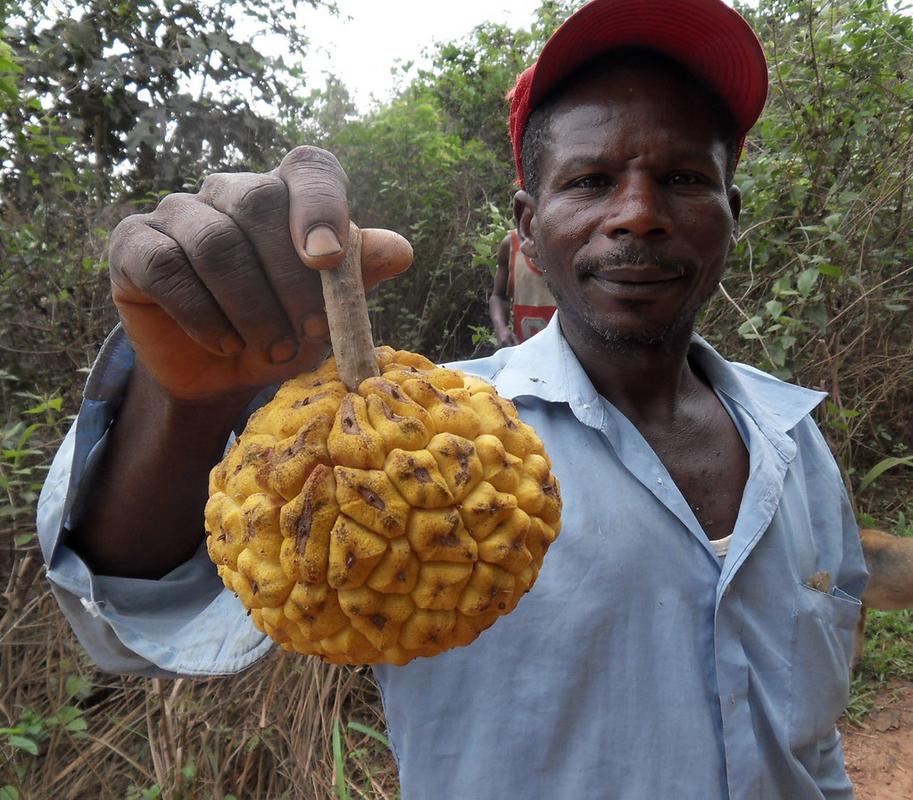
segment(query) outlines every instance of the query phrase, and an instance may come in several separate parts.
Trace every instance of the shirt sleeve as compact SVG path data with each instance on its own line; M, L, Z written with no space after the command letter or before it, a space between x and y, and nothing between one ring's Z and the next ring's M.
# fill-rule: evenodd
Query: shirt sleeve
M107 671L155 677L196 676L234 673L249 667L270 650L272 642L253 625L239 600L224 588L202 544L193 557L159 580L149 580L98 575L65 543L69 530L92 481L93 469L105 446L109 427L116 414L134 362L133 350L119 326L104 343L88 380L81 409L55 457L39 498L37 519L39 539L52 591L82 646L99 667Z

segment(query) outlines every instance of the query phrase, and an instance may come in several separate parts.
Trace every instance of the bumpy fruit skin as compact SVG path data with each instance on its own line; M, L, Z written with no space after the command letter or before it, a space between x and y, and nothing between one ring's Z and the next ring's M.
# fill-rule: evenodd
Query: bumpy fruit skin
M221 463L212 470L205 516L208 551L225 586L237 594L257 626L287 650L318 655L333 663L403 663L470 643L500 616L509 613L536 580L545 552L560 530L561 499L551 463L533 429L520 420L514 407L483 380L435 365L420 355L384 347L376 349L381 376L367 379L351 394L337 377L334 360L283 385L272 401L254 414Z

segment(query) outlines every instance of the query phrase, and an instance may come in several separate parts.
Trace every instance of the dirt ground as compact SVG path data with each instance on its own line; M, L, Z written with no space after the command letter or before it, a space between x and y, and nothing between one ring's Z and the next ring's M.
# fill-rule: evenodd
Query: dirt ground
M842 725L847 768L856 788L857 800L913 800L913 681L882 692L876 699L876 710L864 718L861 728Z

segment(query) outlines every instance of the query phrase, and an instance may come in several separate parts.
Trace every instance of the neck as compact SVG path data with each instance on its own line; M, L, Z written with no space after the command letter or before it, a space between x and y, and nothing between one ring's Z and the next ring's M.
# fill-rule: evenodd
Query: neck
M596 335L580 335L572 330L562 329L565 337L597 391L635 424L641 423L654 424L673 420L683 401L700 389L700 380L689 364L688 357L692 328L690 324L661 343L641 343L622 341L608 341Z

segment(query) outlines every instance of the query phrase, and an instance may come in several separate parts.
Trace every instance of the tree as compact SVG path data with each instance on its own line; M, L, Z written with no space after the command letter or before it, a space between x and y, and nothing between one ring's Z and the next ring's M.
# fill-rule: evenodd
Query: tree
M28 383L85 366L114 317L107 295L105 248L107 233L122 217L156 200L161 193L193 187L195 179L213 171L271 168L289 146L287 119L298 115L303 87L297 67L266 56L251 43L255 28L284 36L293 58L307 47L293 5L285 0L251 0L242 12L225 2L199 4L177 0L59 0L53 4L23 0L5 8L0 66L0 339L5 371ZM309 6L326 5L322 0L306 0Z
M259 0L244 5L246 16L236 20L237 9L224 2L200 4L173 0L133 0L121 2L64 0L54 6L29 0L16 6L7 19L6 41L21 70L18 106L6 108L0 123L0 155L8 164L1 175L3 188L22 210L52 189L44 179L62 176L77 191L91 174L95 202L106 202L120 182L132 198L181 188L186 180L212 170L262 165L283 146L279 120L282 111L297 105L295 93L301 89L300 72L264 55L235 30L254 25L284 36L293 55L302 55L307 41L299 31L295 9L283 0ZM318 6L323 0L308 0L308 5Z
M885 0L814 2L810 0L761 0L755 8L741 8L761 37L770 62L771 88L767 108L750 136L736 179L745 197L740 245L724 283L731 302L723 299L713 307L704 324L726 353L741 353L744 360L830 393L821 415L832 446L851 475L880 459L909 452L913 427L913 314L909 303L913 286L913 214L909 193L913 151L913 19Z

